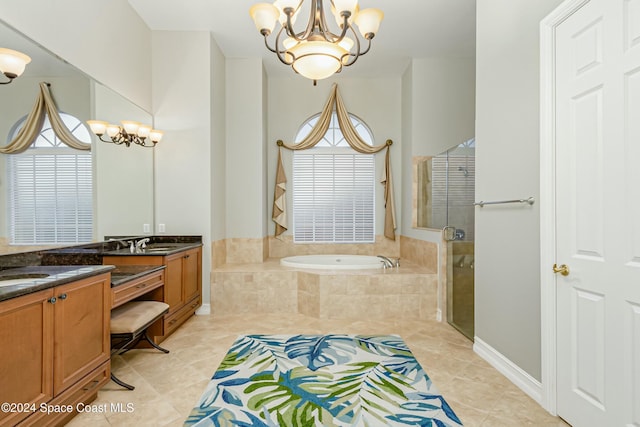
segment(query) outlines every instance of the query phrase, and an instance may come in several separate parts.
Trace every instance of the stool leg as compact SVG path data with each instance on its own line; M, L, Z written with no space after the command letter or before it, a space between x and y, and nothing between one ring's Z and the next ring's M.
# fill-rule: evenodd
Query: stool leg
M135 388L136 387L124 382L119 379L112 373L111 374L111 380L115 382L117 384L129 390L134 390Z
M153 347L165 353L169 353L170 351L166 349L161 347L153 342L148 335L147 331L145 329L144 335L144 339Z

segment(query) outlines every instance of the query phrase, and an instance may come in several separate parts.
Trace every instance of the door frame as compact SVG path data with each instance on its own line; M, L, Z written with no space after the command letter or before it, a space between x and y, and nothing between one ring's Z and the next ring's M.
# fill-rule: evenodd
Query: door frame
M540 22L540 252L541 320L541 404L550 414L557 415L557 367L556 358L557 352L556 277L551 268L556 261L556 160L556 128L555 105L556 81L555 76L556 28L568 18L591 0L566 0Z

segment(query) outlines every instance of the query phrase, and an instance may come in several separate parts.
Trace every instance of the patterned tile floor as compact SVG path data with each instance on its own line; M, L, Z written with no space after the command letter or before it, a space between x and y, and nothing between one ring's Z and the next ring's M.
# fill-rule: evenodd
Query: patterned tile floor
M93 405L107 410L103 413L81 413L70 422L68 426L181 426L230 346L238 335L254 333L279 334L315 333L378 334L397 334L401 336L465 426L567 426L562 420L552 416L473 352L472 343L447 324L433 321L400 321L396 322L369 320L354 321L324 320L297 315L278 314L274 315L210 316L195 316L162 344L172 353L166 354L151 350L134 350L113 359L112 369L119 378L136 386L135 391L126 391L112 382L103 387Z

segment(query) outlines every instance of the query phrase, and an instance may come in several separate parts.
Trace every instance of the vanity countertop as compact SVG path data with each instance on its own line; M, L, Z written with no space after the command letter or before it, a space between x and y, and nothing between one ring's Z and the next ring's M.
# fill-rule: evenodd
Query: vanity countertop
M165 269L165 265L154 266L152 265L116 265L114 270L111 273L111 288L116 287L154 272Z
M149 244L144 248L139 249L132 252L130 248L125 248L103 252L103 255L110 256L165 256L194 248L202 247L202 242L186 242L172 243L158 242Z
M29 266L25 267L11 268L0 271L0 301L2 301L64 284L96 275L113 271L115 267L111 265L79 265L51 266L46 265L42 266Z

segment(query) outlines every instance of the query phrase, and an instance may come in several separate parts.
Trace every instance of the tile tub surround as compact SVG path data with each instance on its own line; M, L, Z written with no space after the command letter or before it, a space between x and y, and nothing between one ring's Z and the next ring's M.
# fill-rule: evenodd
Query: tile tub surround
M276 313L302 314L323 319L435 319L437 311L437 275L423 267L404 262L399 269L359 270L342 271L328 270L299 270L281 266L278 259L270 259L263 263L238 265L226 264L214 270L211 292L212 311L216 314L259 313L269 314Z
M436 243L417 239L405 236L400 236L400 255L401 259L406 260L412 263L429 269L434 272L438 271L438 244Z
M380 235L376 236L375 243L353 244L297 244L293 242L293 236L289 235L285 235L278 238L272 236L268 236L269 258L283 258L288 256L320 254L336 254L359 255L383 255L388 257L397 258L400 256L400 248L398 240L391 240Z

